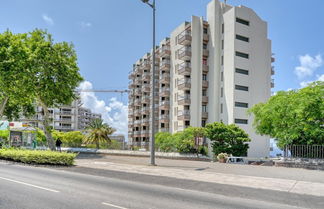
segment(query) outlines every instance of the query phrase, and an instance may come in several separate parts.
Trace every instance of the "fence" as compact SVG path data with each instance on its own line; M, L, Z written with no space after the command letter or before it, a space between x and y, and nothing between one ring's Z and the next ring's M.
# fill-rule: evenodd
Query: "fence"
M324 145L286 145L284 149L284 157L287 158L307 158L320 159L324 159Z

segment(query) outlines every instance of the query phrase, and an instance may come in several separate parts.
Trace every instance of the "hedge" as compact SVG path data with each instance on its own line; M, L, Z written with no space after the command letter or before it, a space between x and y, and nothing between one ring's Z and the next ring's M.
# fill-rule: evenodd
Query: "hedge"
M64 165L68 166L73 165L76 154L63 152L44 151L38 150L34 150L12 149L0 149L0 159L13 161L25 163L29 164L33 164L60 165Z

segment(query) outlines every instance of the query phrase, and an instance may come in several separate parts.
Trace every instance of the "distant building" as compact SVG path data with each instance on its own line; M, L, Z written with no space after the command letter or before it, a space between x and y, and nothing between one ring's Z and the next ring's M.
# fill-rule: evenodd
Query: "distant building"
M91 110L83 107L81 107L81 103L78 99L70 105L62 105L56 108L49 108L50 117L51 121L51 126L56 130L65 132L72 131L78 131L83 130L89 125L92 120L99 118L101 119L101 114L92 113ZM43 128L42 121L43 119L42 108L38 106L36 109L36 115L30 118L20 117L19 121L26 123L33 127Z

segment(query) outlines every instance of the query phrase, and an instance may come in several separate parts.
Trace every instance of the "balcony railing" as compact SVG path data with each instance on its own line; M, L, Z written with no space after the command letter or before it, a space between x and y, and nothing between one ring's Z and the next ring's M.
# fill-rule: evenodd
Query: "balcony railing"
M160 49L160 57L169 57L171 53L170 46L162 46Z
M184 95L179 95L178 98L178 105L190 105L191 101L190 98L190 94L182 94Z
M178 35L178 44L185 45L190 45L192 40L191 32L188 30L186 30L184 31Z
M178 57L178 59L186 61L186 60L190 60L191 58L191 53L192 55L191 51L191 47L183 47L177 51Z
M162 96L166 96L170 95L170 88L166 87L162 87L164 88L159 89L159 95Z
M208 84L209 84L207 80L202 80L202 87L204 88L208 88Z
M145 70L150 69L151 66L149 62L147 61L143 61L145 62L142 62L140 67L141 67L142 70Z
M166 59L162 60L162 62L160 64L160 70L169 70L170 68L170 63L171 65L170 59Z
M167 101L161 101L159 105L160 109L169 109L170 105L170 101L166 100Z
M209 55L209 50L205 49L203 49L203 55L204 57L208 57Z
M273 87L275 86L274 79L271 79L271 88L275 88Z
M165 74L161 74L160 78L160 82L165 84L166 83L170 83L170 74L168 73L163 73Z
M275 75L275 70L273 65L271 68L271 75Z
M207 73L209 70L209 66L207 64L203 64L203 67L202 68L203 72Z
M190 118L190 110L181 110L179 111L178 112L178 116L177 114L178 120L189 120Z
M208 112L202 112L202 118L207 119L208 117Z
M160 128L160 132L169 132L169 128Z
M208 103L208 96L202 96L202 103Z
M143 96L141 100L143 102L141 103L146 103L150 102L150 96Z
M179 79L178 82L178 89L181 90L187 90L191 88L191 80L188 78L182 78L184 79Z
M142 80L146 80L144 81L150 80L151 76L149 72L146 72L142 74Z
M191 63L187 62L182 62L181 64L177 65L177 68L178 74L183 75L190 75L191 71Z

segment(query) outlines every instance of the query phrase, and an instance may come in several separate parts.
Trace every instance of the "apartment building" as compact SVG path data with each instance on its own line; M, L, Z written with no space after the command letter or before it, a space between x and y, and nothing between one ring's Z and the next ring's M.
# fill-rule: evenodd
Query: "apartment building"
M147 148L149 143L150 133L152 129L151 117L152 113L151 105L154 101L155 130L173 133L181 131L190 126L199 127L216 121L228 124L236 124L246 131L252 140L248 152L248 157L264 157L269 155L269 137L257 135L252 127L253 117L247 114L247 109L258 103L267 101L275 84L271 78L275 71L271 64L274 60L271 51L271 42L267 37L267 23L260 18L252 9L242 6L231 6L217 0L212 0L207 7L207 21L201 17L193 16L190 22L183 23L172 32L169 38L164 39L155 50L157 54L156 75L152 75L151 52L146 54L134 64L133 69L129 75L130 82L129 87L130 91L129 98L129 141L132 145ZM152 95L152 79L156 79L156 95Z
M80 106L82 105L79 100L75 100L77 101L73 101L71 105L62 105L56 108L49 108L48 110L50 114L51 123L52 127L56 130L65 132L72 131L78 131L83 130L89 125L91 121L97 118L101 118L101 114L92 113L91 110ZM36 109L36 113L33 117L29 118L21 117L19 121L26 123L33 127L43 128L42 121L43 119L42 108L38 106Z

